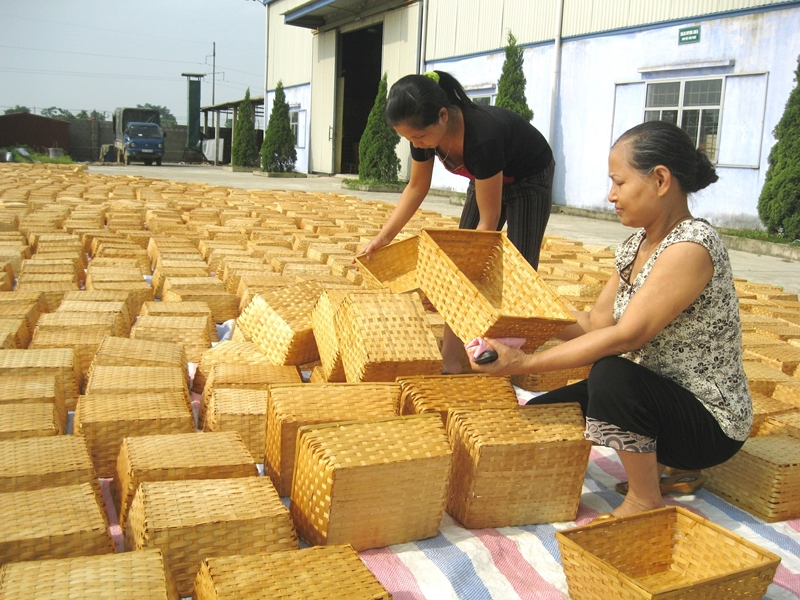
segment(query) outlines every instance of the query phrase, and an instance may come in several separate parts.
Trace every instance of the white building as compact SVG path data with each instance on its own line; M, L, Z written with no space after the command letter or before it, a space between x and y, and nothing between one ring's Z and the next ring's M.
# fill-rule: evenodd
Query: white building
M715 0L267 0L267 115L279 80L283 82L298 137L298 170L310 173L356 172L357 145L383 73L387 72L389 85L405 74L435 69L451 72L477 101L493 103L509 29L524 49L527 100L534 113L533 124L551 141L557 163L554 198L556 204L593 209L607 209L607 153L614 139L626 129L649 118L671 119L689 131L717 165L720 181L696 196L692 212L721 225L757 225L757 199L764 181L769 151L775 140L771 132L781 116L790 93L800 48L800 1ZM467 181L436 165L433 187L464 191ZM407 174L409 165L408 144L403 140L397 148Z

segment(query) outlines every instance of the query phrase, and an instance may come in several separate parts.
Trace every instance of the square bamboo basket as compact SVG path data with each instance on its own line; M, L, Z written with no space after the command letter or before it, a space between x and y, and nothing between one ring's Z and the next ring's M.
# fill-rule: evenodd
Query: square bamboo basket
M58 375L51 374L33 375L0 375L0 407L5 404L24 404L33 403L54 404L56 419L61 430L66 431L67 416L63 388Z
M232 319L236 319L239 314L239 305L238 298L233 294L221 289L206 288L202 289L187 288L185 289L171 289L163 293L162 298L165 302L179 302L183 301L196 302L204 302L208 305L212 312L212 318L215 323L223 323Z
M113 598L117 600L178 600L179 596L159 549L149 549L138 552L8 563L0 569L0 596L5 600L27 600L31 598L47 598L51 600L74 598Z
M87 376L96 352L106 336L106 331L92 329L74 329L70 330L37 330L30 346L31 349L60 348L71 348L74 352L75 359L78 363L80 374L79 386L81 390L84 389Z
M131 303L130 312L133 315L138 314L143 303L154 300L152 287L145 281L139 282L98 282L91 284L87 283L86 290L91 291L122 291L129 294Z
M261 476L233 479L215 479L176 481L143 482L136 493L125 532L125 546L127 551L155 547L161 549L174 578L181 597L190 596L201 561L210 557L242 555L296 549L298 545L296 533L288 511L283 505L269 480Z
M211 347L211 341L209 337L209 317L175 316L162 316L140 315L130 331L130 339L143 339L154 341L177 343L183 347L188 362L199 362L204 351Z
M330 598L349 598L355 600L390 600L391 596L364 564L350 545L335 545L324 547L316 547L265 554L211 558L205 559L202 563L195 582L195 600L259 600L266 597L285 598L302 598L306 600L326 600Z
M447 425L449 408L516 408L519 404L514 388L509 378L474 374L462 375L439 375L400 377L397 381L401 388L400 407L400 414L408 415L412 414L435 413L439 414L444 425Z
M113 302L109 301L68 300L64 299L56 312L81 313L92 313L112 314L115 318L115 335L122 337L126 337L129 333L133 317L130 313L126 302L122 301Z
M389 293L388 289L358 290L337 289L324 291L312 311L311 320L314 335L319 352L322 370L326 382L346 382L346 377L341 358L340 346L335 325L335 314L349 293Z
M200 405L199 418L199 426L204 427L206 411L213 391L218 388L231 388L257 390L267 390L271 384L292 383L302 383L302 379L297 367L264 364L260 365L217 363L212 366L205 385ZM259 456L263 450L263 444L254 455Z
M755 392L751 394L753 414L753 420L750 432L750 436L762 435L759 431L767 418L771 416L778 416L785 413L796 412L799 407Z
M433 375L441 372L442 356L418 294L353 294L346 298L335 315L335 325L344 369L347 381L353 383L367 381L394 381L398 377L416 375Z
M452 452L440 417L432 415L411 416L306 426L299 428L290 506L291 515L301 537L311 545L351 544L358 551L436 536L446 501L446 490Z
M34 403L14 404L10 403L2 405L0 412L0 440L12 440L35 437L56 436L64 433L53 404L47 403Z
M176 366L168 367L133 366L111 366L97 365L92 367L86 386L86 395L105 394L117 394L122 395L147 392L182 392L186 405L190 407L190 398L185 376L185 372Z
M4 318L0 317L0 332L4 334L11 334L13 341L13 347L24 349L29 347L31 339L31 335L28 329L24 318L18 317Z
M255 344L249 341L242 341L224 340L204 352L198 365L192 383L192 391L201 394L206 386L207 379L214 365L219 364L262 365L271 365L267 358Z
M36 326L43 311L38 302L20 299L17 303L6 303L7 299L0 300L0 318L4 319L15 318L23 318L30 337L32 337Z
M524 349L530 352L555 335L564 327L575 322L568 307L547 285L508 239L504 232L449 230L423 230L420 236L417 280L429 299L457 336L466 343L477 336L526 338Z
M44 488L36 490L0 493L0 557L0 565L10 562L100 554L115 552L106 522L104 512L98 504L95 491L90 483L73 485Z
M179 344L168 342L159 342L147 340L136 340L128 338L106 337L98 348L92 363L92 367L101 366L139 366L178 367L185 375L188 383L188 364L183 348Z
M413 236L392 243L375 251L368 260L365 255L358 255L355 260L362 278L362 285L367 288L374 289L388 289L394 293L417 292L422 299L424 294L418 282L417 275L419 244L419 236Z
M685 600L762 598L773 580L780 558L737 535L681 507L669 507L576 528L556 532L570 596L573 600L595 600L600 597L626 600Z
M209 395L203 426L203 430L209 432L234 431L238 433L252 456L259 462L263 462L264 442L267 402L267 390L232 388L214 388Z
M18 282L14 291L25 292L40 292L44 294L46 312L55 311L62 301L64 296L67 292L79 289L78 283L66 282L55 282L51 283L35 282Z
M321 286L311 283L303 283L267 291L254 297L236 321L236 327L258 346L272 364L281 365L299 365L317 360L319 355L311 324L311 313L323 291Z
M200 479L219 479L257 476L258 472L253 458L237 431L224 432L148 435L140 437L127 437L122 442L116 465L116 472L112 486L112 492L117 506L120 524L124 527L128 509L139 484L146 481L158 481Z
M209 339L212 344L219 341L216 327L214 321L212 311L206 302L187 301L183 302L158 302L154 301L144 303L139 316L170 317L200 317L206 319Z
M93 394L80 397L74 417L74 435L85 438L98 478L112 478L116 472L116 463L122 442L127 437L137 437L149 435L187 433L195 432L194 418L182 392L148 392L128 394Z
M570 521L576 517L592 444L584 439L584 417L578 404L557 404L498 409L452 408L447 428L453 448L447 511L469 529Z
M773 416L765 419L758 433L769 433L749 438L742 447L731 459L717 466L702 470L706 478L705 488L718 496L767 522L783 521L800 517L800 431L795 413Z
M342 384L294 385L275 385L270 387L267 407L266 430L266 446L263 446L265 474L271 478L280 496L288 496L291 492L298 429L303 426L342 421L382 418L396 416L401 388L395 383ZM326 400L320 402L321 397Z
M118 327L118 320L114 315L106 313L89 313L57 312L45 314L40 318L34 333L41 331L66 331L78 329L85 330L96 330L108 335L127 336L128 332Z

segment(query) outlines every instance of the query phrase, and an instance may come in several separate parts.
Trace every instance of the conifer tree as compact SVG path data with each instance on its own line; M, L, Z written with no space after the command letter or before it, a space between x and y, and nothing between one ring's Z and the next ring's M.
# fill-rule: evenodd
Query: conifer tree
M498 85L498 92L495 104L516 112L529 121L533 119L533 112L528 106L525 94L526 80L523 69L523 49L516 45L516 37L509 30L508 37L508 43L505 49L505 59Z
M234 126L233 141L231 149L232 166L247 167L255 166L258 158L258 152L257 145L255 141L255 132L252 106L250 100L250 93L248 88L244 98L238 109L237 119Z
M784 237L790 241L800 239L800 56L798 56L798 66L795 72L795 86L790 94L782 117L774 129L773 134L777 141L771 150L768 159L769 165L758 203L758 212L762 222L770 233L782 233Z
M289 106L286 99L282 81L278 81L275 91L275 96L261 151L263 170L269 172L281 173L294 171L297 156L295 145L296 139L291 127Z
M398 183L397 175L400 168L400 161L396 153L396 147L401 138L386 121L385 116L387 97L387 76L385 72L379 84L375 101L369 115L366 127L359 143L359 180L366 182L375 182L391 184Z

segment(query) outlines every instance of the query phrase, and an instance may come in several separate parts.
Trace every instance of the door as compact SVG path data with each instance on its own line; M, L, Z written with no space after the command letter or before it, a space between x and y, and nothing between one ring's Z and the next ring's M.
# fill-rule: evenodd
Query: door
M336 104L336 62L337 30L333 30L313 36L312 44L311 118L309 172L334 174L335 110Z

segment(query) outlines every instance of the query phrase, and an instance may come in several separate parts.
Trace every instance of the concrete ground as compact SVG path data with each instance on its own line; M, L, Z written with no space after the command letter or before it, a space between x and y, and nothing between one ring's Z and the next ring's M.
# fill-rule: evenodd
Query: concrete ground
M346 194L366 200L376 200L395 204L400 194L385 192L365 192L342 188L342 177L312 176L305 178L276 178L259 176L248 173L226 171L222 167L170 164L159 167L138 165L122 166L90 165L88 172L107 175L139 176L248 189L272 189ZM729 250L734 275L752 282L766 283L782 287L787 292L800 293L800 263L792 260L737 250ZM551 216L546 232L550 235L556 235L593 245L616 246L634 231L614 221L556 213ZM423 203L422 208L450 216L461 215L461 206L450 202L449 197L430 195Z

